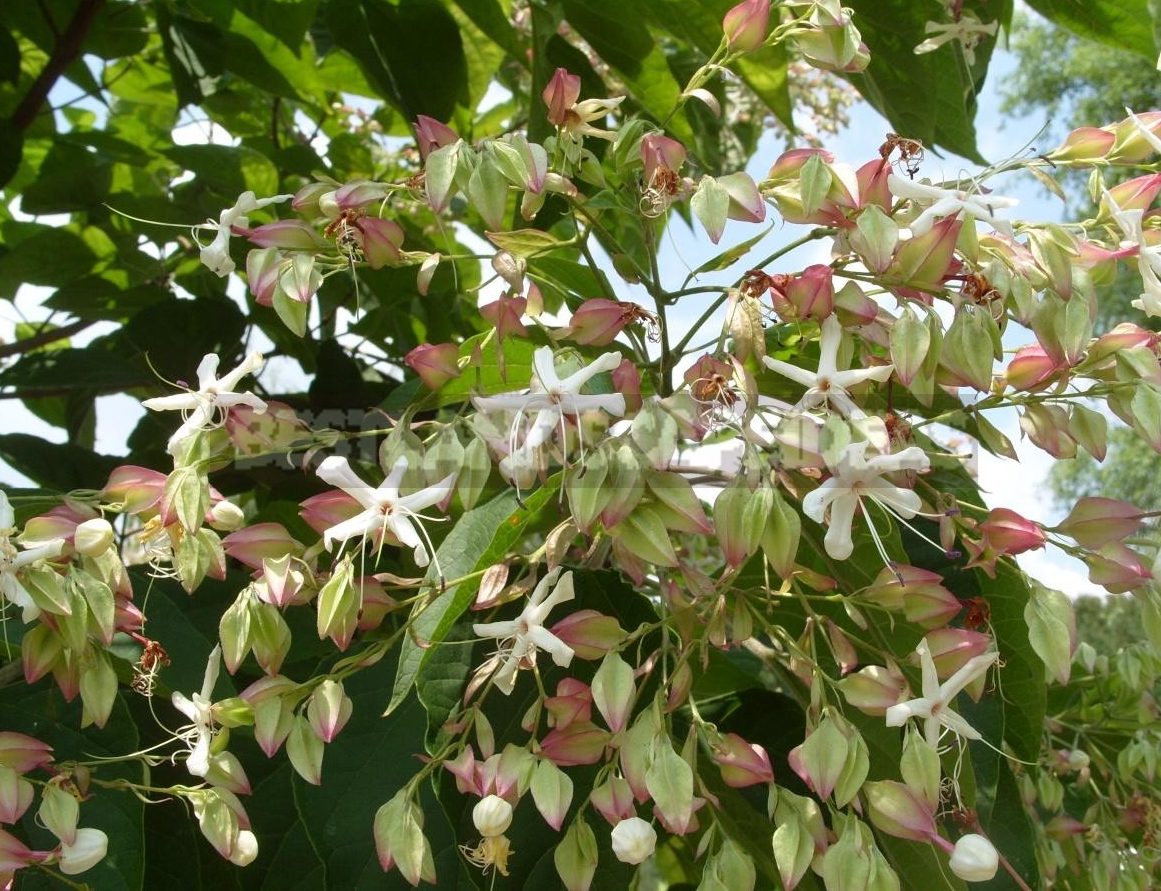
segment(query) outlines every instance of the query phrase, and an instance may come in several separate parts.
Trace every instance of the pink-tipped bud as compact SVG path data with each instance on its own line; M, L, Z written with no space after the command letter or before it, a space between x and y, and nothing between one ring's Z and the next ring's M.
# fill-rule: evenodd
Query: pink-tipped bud
M616 390L624 396L627 414L633 414L641 408L643 403L641 393L641 380L640 371L633 362L625 358L611 374L613 384Z
M770 0L743 0L725 13L722 24L728 48L735 52L751 52L762 46L767 36L771 7Z
M581 87L581 80L579 75L570 74L565 68L557 68L549 82L542 93L542 97L548 109L547 116L549 122L558 127L564 126L567 122L570 111L579 99Z
M292 603L303 587L305 577L291 553L280 557L263 559L262 564L262 577L263 585L256 586L260 599L277 607L282 608Z
M576 722L564 728L557 728L549 732L541 742L541 754L560 767L594 764L601 760L606 746L610 738L610 734L590 722Z
M401 248L405 236L402 227L394 221L375 217L365 217L358 220L355 225L362 234L362 246L365 259L372 269L379 269L385 266L398 264L401 258Z
M893 171L892 165L886 159L878 158L859 167L856 171L856 182L858 183L859 207L874 205L887 212L893 206L893 200L888 183L888 177Z
M766 204L753 178L744 171L717 177L717 184L724 189L729 198L727 218L744 222L757 223L764 222L766 215Z
M104 501L122 504L123 512L131 514L141 514L156 508L163 496L167 478L166 474L146 468L133 465L124 465L114 469L100 494Z
M636 700L636 689L633 669L617 652L609 652L605 656L593 679L591 689L594 704L612 732L617 733L623 730Z
M769 757L765 749L759 744L749 743L737 734L729 733L719 739L711 752L712 760L719 766L724 784L733 788L741 788L753 785L773 782L774 777Z
M1116 137L1112 131L1094 127L1081 127L1072 131L1060 146L1050 152L1045 157L1053 161L1092 161L1105 158L1115 143Z
M897 252L894 261L889 268L888 274L897 276L904 284L916 288L920 287L937 288L952 270L955 246L963 223L958 217L950 216L937 222L927 231L902 243Z
M1033 392L1048 385L1060 366L1040 345L1030 345L1017 350L1005 373L1005 378L1009 386L1019 391Z
M259 305L272 306L275 292L282 272L281 267L283 256L276 247L269 247L248 252L246 262L246 273L249 290Z
M277 523L267 522L252 525L227 535L221 543L226 554L253 569L262 569L265 560L274 560L302 552L304 546L291 536L284 526Z
M921 795L902 783L894 781L867 782L863 787L869 808L869 816L874 826L886 834L911 841L926 842L938 835L932 806Z
M17 822L28 809L34 799L34 786L11 767L0 766L0 823L13 824ZM4 867L0 865L0 873Z
M611 825L615 825L619 822L633 815L635 811L633 794L628 782L624 779L611 774L606 781L592 791L590 801L594 808Z
M390 189L386 184L365 180L355 180L345 184L335 191L333 198L336 207L341 211L357 210L373 203L381 201L389 194Z
M641 141L641 155L644 167L644 179L647 184L652 183L658 171L676 173L685 162L687 154L683 144L660 133L651 133L644 136Z
M1133 178L1112 186L1108 191L1113 200L1122 211L1137 210L1150 210L1161 189L1161 173L1154 173Z
M318 686L312 694L307 706L307 717L311 727L318 738L326 743L330 743L346 725L352 713L353 705L351 699L347 696L341 683L328 679Z
M321 535L328 529L357 515L363 508L353 497L340 490L331 490L309 498L301 503L299 514L310 527Z
M834 312L835 293L833 282L833 270L828 265L816 264L808 267L798 276L791 278L782 290L774 292L775 309L784 319L812 319L820 323ZM786 306L780 307L779 295L783 298Z
M415 371L428 389L437 390L449 381L457 377L460 372L458 363L459 353L458 345L451 343L441 344L422 344L409 351L404 359L405 363Z
M576 611L549 628L551 633L572 648L576 657L587 660L601 659L624 640L625 633L615 617L609 616L590 609Z
M1094 496L1087 496L1078 500L1066 519L1055 529L1073 538L1083 547L1096 550L1107 544L1120 541L1132 534L1142 525L1143 512L1134 505L1116 499Z
M45 859L45 855L31 850L17 838L0 828L0 874L9 880L13 873L22 868Z
M18 732L6 731L0 733L0 766L10 767L20 775L53 762L52 747L30 736Z
M545 699L544 705L549 717L549 726L564 728L576 722L591 723L592 702L593 702L591 689L587 684L574 678L565 678L558 683L556 695Z
M605 346L611 343L627 324L635 319L635 312L641 310L637 305L604 298L591 298L583 302L573 315L568 327L569 337L580 344L591 346Z
M845 698L850 705L871 716L883 716L890 707L899 703L910 691L905 679L897 667L868 666L843 678L838 685Z
M429 153L435 149L455 143L459 138L458 134L448 126L426 115L418 115L415 126L418 149L422 158L426 158Z
M996 508L991 511L988 516L978 527L987 546L999 553L1010 555L1016 555L1044 546L1046 539L1043 529L1040 525L1007 508Z
M942 585L942 575L905 564L884 568L870 587L862 595L885 608L904 611L908 621L917 623L926 629L942 627L961 610L961 605L958 599Z
M1107 156L1110 161L1119 162L1132 162L1143 161L1153 158L1155 151L1142 131L1142 127L1156 136L1161 132L1161 111L1154 110L1138 113L1135 120L1129 116L1112 127L1117 141Z
M300 220L281 220L251 228L233 227L233 233L246 238L252 243L262 248L276 248L286 250L297 250L312 251L326 249L327 243L313 227Z
M1153 575L1144 564L1140 555L1119 542L1114 542L1102 546L1097 552L1086 555L1084 559L1089 568L1089 580L1112 593L1124 593L1139 587L1153 580Z

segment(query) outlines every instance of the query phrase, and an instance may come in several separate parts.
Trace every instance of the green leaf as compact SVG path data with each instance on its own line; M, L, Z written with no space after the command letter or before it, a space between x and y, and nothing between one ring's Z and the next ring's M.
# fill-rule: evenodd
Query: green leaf
M60 492L66 492L76 489L97 489L104 485L111 470L121 462L117 458L99 454L79 446L52 443L30 434L13 433L0 435L0 457L17 471L42 486Z
M1157 49L1153 42L1152 23L1148 0L1027 0L1030 7L1054 23L1065 27L1082 37L1142 55L1152 61L1156 61Z
M439 585L442 580L455 579L483 569L499 560L522 538L528 525L538 517L539 512L554 496L559 483L559 474L520 503L514 491L506 490L485 504L464 513L439 548L426 577L428 584ZM471 604L481 581L477 576L449 586L429 602L420 602L412 612L412 634L405 639L400 651L399 666L387 711L391 713L403 702L419 677L435 646L444 640L455 623Z
M703 273L724 270L743 257L759 242L768 235L773 228L773 224L760 233L720 253L704 263L693 272L695 276Z

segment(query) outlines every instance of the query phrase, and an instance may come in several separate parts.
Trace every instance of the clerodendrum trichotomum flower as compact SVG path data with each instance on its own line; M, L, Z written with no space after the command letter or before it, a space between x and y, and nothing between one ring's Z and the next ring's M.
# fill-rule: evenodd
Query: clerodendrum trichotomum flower
M831 469L833 476L803 498L803 512L818 523L827 522L828 528L824 541L826 551L833 559L844 560L853 552L852 525L856 511L861 507L873 535L877 535L872 517L868 513L864 498L869 498L889 513L904 519L910 519L918 513L922 505L921 500L915 492L897 486L884 478L885 474L904 470L921 471L929 467L928 457L921 448L913 446L896 453L875 455L869 458L865 454L870 443L862 441L847 445Z
M403 546L413 549L416 564L424 568L430 561L422 525L412 522L421 518L420 511L447 500L457 475L453 473L433 485L409 495L401 495L399 489L408 465L406 456L399 456L384 482L376 488L363 481L351 468L346 457L332 456L323 461L316 472L324 481L344 491L363 506L364 510L355 516L331 527L324 532L324 544L329 551L336 541L342 543L354 538L364 539L387 532Z
M201 690L188 697L179 692L172 692L171 699L173 706L193 722L181 731L182 736L188 743L191 751L185 765L192 776L205 777L209 770L210 745L214 734L213 702L212 697L220 668L220 646L216 646L212 651L208 660Z
M243 377L256 371L262 367L264 360L260 353L255 352L248 355L237 367L220 378L216 377L220 359L215 353L206 354L197 368L198 389L175 395L147 399L141 404L154 411L176 410L182 412L183 422L170 438L166 447L173 455L179 445L200 430L212 429L223 425L230 407L245 405L259 413L265 413L267 406L264 401L250 392L235 393L235 389Z
M580 390L591 378L603 372L612 372L621 364L622 356L615 352L606 353L588 365L562 379L557 375L552 348L542 347L535 351L533 361L534 372L527 392L475 398L474 403L479 410L487 413L508 411L515 413L509 436L509 454L500 464L501 472L510 479L519 479L524 469L535 464L535 451L549 441L554 431L563 424L565 415L577 417L584 411L601 410L615 417L624 415L626 408L624 395L620 394L581 395ZM517 446L517 440L527 415L535 412L521 443Z
M997 216L996 211L1014 206L1018 203L1016 199L957 189L949 189L925 183L916 182L892 173L888 177L888 186L892 195L927 206L910 225L911 232L917 236L929 231L936 219L963 214L989 223L998 231L1011 236L1012 230L1009 222Z
M545 620L552 609L559 604L572 600L574 596L572 572L562 575L559 568L549 573L538 583L520 615L514 620L473 624L473 630L478 636L498 639L500 648L494 658L499 661L494 676L496 687L506 694L511 693L515 684L517 673L521 666L530 667L535 664L537 650L547 651L558 666L567 668L574 655L574 650L544 627Z
M886 713L887 726L903 726L911 717L922 718L926 741L933 747L937 746L944 727L969 740L981 739L981 735L961 716L951 710L951 704L959 693L976 679L986 673L990 666L997 661L999 654L994 651L971 658L940 686L937 671L928 645L925 639L915 648L921 659L922 696L890 707Z
M829 404L843 416L857 418L865 416L846 392L849 388L870 380L882 382L890 377L894 369L892 364L840 371L837 367L837 359L843 336L843 328L837 317L832 314L822 324L818 371L813 373L806 369L767 356L762 359L768 368L780 375L804 386L808 389L796 406L797 411L807 410Z

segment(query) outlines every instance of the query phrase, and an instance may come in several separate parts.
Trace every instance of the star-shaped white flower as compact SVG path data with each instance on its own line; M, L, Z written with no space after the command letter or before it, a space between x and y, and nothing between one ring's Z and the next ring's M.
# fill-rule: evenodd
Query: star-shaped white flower
M929 231L935 220L939 218L963 214L989 223L997 230L1008 236L1013 234L1009 221L996 216L997 210L1013 207L1019 203L1016 199L975 192L943 188L926 183L913 181L892 173L888 177L888 187L893 196L929 205L910 225L911 234L918 236Z
M1148 244L1144 238L1142 209L1123 210L1118 205L1110 192L1102 186L1102 193L1114 219L1124 236L1120 246L1125 247L1136 245L1138 249L1138 269L1141 276L1144 289L1139 298L1131 304L1150 316L1161 316L1161 244ZM1138 121L1138 125L1156 144L1161 152L1161 141Z
M212 697L219 673L221 648L219 644L211 651L200 691L188 697L178 691L171 694L171 703L193 723L181 729L178 734L189 744L190 752L185 765L192 776L204 778L209 771L210 747L214 734L213 702Z
M980 739L982 735L961 716L951 710L951 703L960 692L982 675L997 661L999 654L994 651L971 658L941 685L927 642L923 639L916 649L921 661L922 685L922 696L888 707L886 714L886 724L893 727L902 726L912 717L922 718L926 741L933 747L937 746L944 727L959 735L970 740Z
M363 512L324 531L324 545L329 551L336 541L345 542L353 538L365 539L379 532L388 532L403 546L413 549L415 562L420 567L427 567L430 557L423 537L417 532L415 520L421 518L420 511L444 501L449 497L456 478L455 472L434 485L408 495L400 495L399 489L408 465L406 456L399 456L384 482L376 488L363 481L351 468L346 457L332 456L323 461L316 472L324 481L344 491L363 506Z
M518 671L522 665L529 667L535 665L537 650L548 652L557 666L568 667L575 653L570 647L544 627L548 613L558 604L572 600L574 596L573 577L571 571L562 575L559 567L549 573L538 583L519 616L514 620L473 624L474 633L481 637L496 638L499 642L499 666L494 675L496 687L506 694L512 693Z
M204 356L197 369L198 389L178 394L144 400L142 405L154 411L177 410L183 412L183 423L169 439L167 446L169 453L174 454L181 443L200 430L214 429L224 424L229 408L240 405L246 405L258 413L264 413L268 407L264 401L248 391L240 393L233 392L242 378L261 368L264 361L262 354L255 352L248 355L237 367L220 378L216 377L220 357L212 353Z
M36 619L41 612L17 575L21 570L41 560L57 556L62 553L66 542L62 539L54 539L20 551L13 542L16 532L14 511L5 493L0 490L0 599L8 601L22 610L22 621L26 624Z
M229 244L234 226L244 228L248 226L247 214L272 204L290 200L294 195L279 195L257 200L253 191L246 191L240 195L235 205L222 211L217 224L211 221L194 228L204 228L216 231L216 235L210 244L201 248L200 257L202 263L219 276L226 276L235 270L236 266L229 253Z
M818 369L814 372L768 356L762 358L767 368L806 387L807 391L795 406L796 411L810 410L828 403L844 417L862 418L865 414L857 407L848 394L848 389L869 380L884 382L891 376L895 366L890 364L865 368L839 371L837 367L837 359L843 336L843 328L837 317L832 314L821 325L820 353Z
M921 500L915 492L896 486L882 477L886 474L902 470L919 471L929 469L929 459L921 448L913 446L896 453L875 455L868 459L864 454L870 443L862 441L847 445L832 468L832 476L803 498L803 512L818 523L829 522L824 542L825 550L833 559L844 560L853 552L852 525L856 510L860 508L866 513L861 498L866 497L876 502L886 510L904 519L913 518L921 508ZM868 517L870 527L874 533L874 522Z
M931 21L925 22L925 33L933 36L929 37L914 48L914 54L922 54L931 52L943 45L957 39L961 44L965 60L970 66L975 63L975 49L986 36L995 36L999 23L995 21L985 24L969 12L963 12L958 21L944 23Z
M624 396L620 394L582 395L579 390L596 374L616 370L623 358L616 352L605 353L587 366L562 379L556 373L552 348L545 346L536 350L533 357L534 372L527 392L474 398L473 402L480 411L487 413L507 411L516 412L509 434L509 454L500 464L501 471L508 479L520 479L524 468L536 465L536 451L550 439L554 431L562 425L565 414L577 417L583 412L598 409L616 417L624 415L626 408ZM525 416L536 412L519 447L516 441Z

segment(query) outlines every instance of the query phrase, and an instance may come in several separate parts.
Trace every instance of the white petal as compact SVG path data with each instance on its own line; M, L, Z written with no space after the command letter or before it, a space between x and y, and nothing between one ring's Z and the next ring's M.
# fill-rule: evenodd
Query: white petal
M784 361L765 356L763 362L765 366L776 373L793 381L809 389L817 386L818 375L808 370L791 364Z
M614 371L621 363L622 359L621 354L614 352L607 352L588 365L559 382L560 391L574 394L578 393L582 386L597 374Z
M318 476L330 485L340 489L355 498L360 504L369 509L377 509L378 505L372 496L373 488L356 474L351 467L347 458L339 456L332 456L327 458L321 463L316 472Z
M415 493L400 497L395 501L397 509L410 513L415 513L442 502L450 495L458 475L453 473L437 483Z
M264 363L264 356L259 352L252 352L244 358L236 368L222 377L218 382L218 391L233 391L244 376L248 375L260 369Z
M540 649L550 654L555 664L560 667L567 667L571 662L575 651L541 625L530 629L528 635L532 642Z
M351 518L341 522L324 531L324 547L330 551L334 542L345 542L354 538L362 538L375 532L380 529L383 523L383 515L376 509L369 509Z
M998 652L993 652L988 653L973 657L952 675L940 688L940 697L946 702L951 702L959 692L985 673L999 658Z
M15 514L7 496L3 491L0 491L0 530L14 528L15 524Z
M516 622L509 620L486 623L476 623L472 625L475 636L482 637L494 638L501 640L514 636L516 632Z
M1127 108L1125 109L1138 131L1154 150L1161 153L1161 138L1155 135L1143 121L1130 110Z
M824 541L825 550L834 560L845 560L853 553L852 525L855 512L859 504L858 496L853 492L847 492L833 500L830 507L829 525Z
M546 391L557 391L560 387L560 381L555 370L553 349L545 345L535 350L533 358L533 365L535 376Z
M837 498L841 497L845 492L849 491L845 484L841 484L833 478L826 481L805 496L802 503L804 515L819 523L823 523L827 507Z
M208 659L201 690L201 696L208 701L212 699L213 691L216 685L220 670L221 650L220 644L217 644L211 652Z

